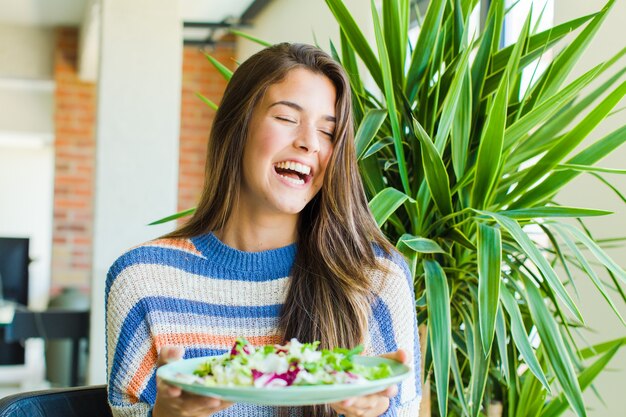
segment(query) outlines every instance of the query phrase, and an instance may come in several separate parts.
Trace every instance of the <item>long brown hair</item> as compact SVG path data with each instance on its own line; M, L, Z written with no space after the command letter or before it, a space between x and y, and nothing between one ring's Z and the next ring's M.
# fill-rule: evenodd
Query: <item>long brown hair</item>
M375 244L387 253L393 249L381 233L370 213L357 165L355 150L350 85L343 68L322 50L310 45L281 43L262 50L245 61L234 73L227 87L215 118L208 145L204 188L200 202L192 218L167 237L191 237L222 229L238 197L242 172L242 159L252 113L270 85L280 82L293 68L304 68L327 77L336 89L336 123L333 153L327 165L323 187L300 214L298 226L297 253L291 273L291 281L279 324L286 340L295 337L304 342L319 340L322 347L352 347L363 342L370 310L369 297L371 284L367 270L381 268L377 263L374 248Z

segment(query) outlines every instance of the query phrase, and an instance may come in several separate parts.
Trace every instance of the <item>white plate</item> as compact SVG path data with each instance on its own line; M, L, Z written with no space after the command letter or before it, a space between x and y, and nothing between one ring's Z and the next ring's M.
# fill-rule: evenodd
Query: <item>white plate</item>
M182 360L164 365L157 370L157 376L172 385L178 386L185 391L200 395L218 398L228 401L260 405L281 406L302 406L337 402L352 397L367 395L381 391L392 385L397 384L407 377L411 371L409 367L393 360L377 357L357 356L353 358L354 362L367 366L375 366L386 362L391 368L392 373L390 377L358 384L343 384L260 388L249 386L236 387L216 386L205 386L184 381L179 374L190 375L203 363L207 361L209 357L201 357Z

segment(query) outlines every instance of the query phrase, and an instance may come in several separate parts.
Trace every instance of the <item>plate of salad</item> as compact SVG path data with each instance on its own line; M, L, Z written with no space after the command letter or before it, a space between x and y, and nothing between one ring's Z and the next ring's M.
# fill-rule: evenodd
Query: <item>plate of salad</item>
M392 385L399 383L409 375L411 370L408 366L387 358L361 356L362 346L351 349L338 348L318 350L319 342L301 343L294 339L284 345L253 346L240 337L235 343L231 350L221 355L186 359L163 365L157 371L157 376L168 383L179 387L188 392L222 399L226 401L277 406L301 406L336 402L352 397L366 395L381 391Z

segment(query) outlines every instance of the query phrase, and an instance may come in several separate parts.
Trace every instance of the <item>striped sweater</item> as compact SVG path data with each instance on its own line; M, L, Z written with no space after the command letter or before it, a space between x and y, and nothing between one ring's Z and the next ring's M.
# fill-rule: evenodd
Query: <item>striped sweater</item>
M255 346L283 342L278 332L277 325L296 251L296 245L260 252L244 252L228 247L211 233L190 239L158 239L131 249L116 260L109 270L106 286L106 312L108 399L115 417L150 416L156 395L155 367L159 350L167 344L185 347L185 358L220 354L229 349L236 337L244 337ZM417 416L421 394L419 373L420 357L412 283L406 264L400 256L390 257L379 251L378 256L390 268L388 273L372 272L374 295L368 331L364 339L365 355L376 355L402 348L407 352L415 373L402 383L385 416ZM277 415L277 408L242 404L236 404L214 415L219 417L234 416L258 417Z

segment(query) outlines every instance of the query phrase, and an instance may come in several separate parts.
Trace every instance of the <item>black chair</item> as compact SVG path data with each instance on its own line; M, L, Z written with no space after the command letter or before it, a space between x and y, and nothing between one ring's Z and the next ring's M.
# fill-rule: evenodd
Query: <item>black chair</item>
M0 399L0 417L113 417L107 401L106 385L96 385L62 389L53 389L15 394Z
M4 339L5 342L19 342L29 338L58 339L72 339L71 387L79 385L79 365L80 343L81 339L87 339L89 335L89 328L90 312L59 309L51 309L40 312L27 310L25 307L17 306L12 323L0 329L0 340Z

